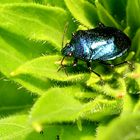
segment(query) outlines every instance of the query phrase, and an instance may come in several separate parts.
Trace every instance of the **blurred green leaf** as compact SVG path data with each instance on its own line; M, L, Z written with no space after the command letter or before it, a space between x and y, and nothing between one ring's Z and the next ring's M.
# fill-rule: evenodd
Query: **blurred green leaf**
M91 27L96 26L98 22L98 18L95 6L86 1L82 0L74 1L76 0L64 0L66 4L66 5L76 20L77 20L84 25L88 27Z
M132 49L135 53L134 57L132 58L135 60L139 62L140 60L140 56L139 58L140 54L140 41L139 43L140 37L140 28L139 28L136 33L132 41L131 51Z
M24 139L28 133L30 133L32 129L33 128L29 127L27 117L28 119L27 115L21 115L17 116L13 116L3 119L0 120L0 135L2 136L0 136L2 140L8 140L13 139L15 140Z
M11 0L13 1L9 0L1 0L0 3L0 4L13 3L11 4L16 3L20 3L32 1L33 0Z
M1 116L5 115L9 115L9 114L18 112L23 111L29 111L32 106L34 102L34 99L36 99L36 96L29 94L26 90L21 88L17 85L14 82L10 81L4 77L1 77L0 82L0 91L1 89L0 94L0 114Z
M117 0L119 1L113 0L99 0L99 1L103 6L115 19L116 20L120 23L118 24L122 24L122 22L127 22L125 21L124 21L126 17L126 11L127 1L129 0Z
M138 94L136 95L140 94L140 70L139 72L140 68L140 64L139 63L135 63L134 67L136 68L131 72L132 73L127 74L126 81L125 79L127 87L127 92L130 94Z
M137 99L128 94L127 93L124 97L123 110L121 114L121 115L125 114L124 115L128 113L132 113L134 109L135 105L137 101Z
M130 26L131 32L131 36L134 36L136 31L140 26L140 13L139 15L140 11L140 0L133 0L135 1L128 0L127 9L127 19L126 17L128 26Z
M140 139L140 113L136 113L138 114L127 114L110 122L110 124L106 126L102 126L98 128L98 133L97 140L108 140L113 138L115 140L130 139L128 140ZM104 131L105 130L107 131Z
M100 21L106 25L115 27L119 29L122 29L121 25L118 23L114 17L115 16L113 16L100 4L98 0L95 0L95 4L97 8L97 11Z
M140 112L140 99L136 104L134 110L133 109L134 113Z

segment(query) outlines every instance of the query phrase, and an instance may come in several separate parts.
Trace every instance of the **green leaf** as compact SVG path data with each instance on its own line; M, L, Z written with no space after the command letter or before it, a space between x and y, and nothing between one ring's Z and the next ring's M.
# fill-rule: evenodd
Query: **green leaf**
M77 20L84 25L88 27L91 27L96 26L98 22L98 18L95 6L86 1L82 0L74 1L76 0L64 0L66 4L66 5L76 20Z
M9 76L9 73L22 64L28 60L38 56L47 51L47 52L51 52L56 53L55 49L53 52L54 47L53 47L46 43L46 41L48 41L54 44L56 44L56 48L60 47L61 41L62 43L62 38L63 30L65 22L67 19L67 15L65 11L63 9L57 8L48 7L39 5L31 4L7 4L5 5L0 5L0 13L1 11L0 20L0 36L1 36L0 40L1 44L0 53L0 71L6 75L7 76ZM40 40L45 40L45 44L44 46L42 41ZM6 61L1 61L4 59ZM57 18L52 18L55 17Z
M80 140L78 139L87 140L94 140L95 138L95 132L97 125L96 123L87 121L84 121L82 124L82 130L79 130L77 126L78 125L74 123L72 124L60 124L44 125L43 127L43 131L42 140L46 139L44 138L51 140L57 140L59 136L59 139L62 140L60 139L69 140ZM27 140L32 140L30 139L37 138L35 139L37 140L39 139L36 139L40 137L35 138L35 133L29 133L31 134L27 136L29 137L26 137ZM41 135L40 136L41 138Z
M131 31L131 35L134 36L136 31L140 26L140 13L139 15L140 11L140 0L136 0L134 1L128 0L127 9L127 23L129 27L130 25Z
M98 131L97 140L108 140L113 138L115 140L130 139L128 140L140 139L140 113L136 113L138 114L127 114L119 118L112 121L111 122L109 125L105 126L103 126L99 127Z
M126 11L127 1L129 0L118 0L120 1L112 0L99 0L99 1L108 12L114 17L116 17L114 18L118 20L116 21L119 21L120 24L122 21L124 22L126 15Z
M28 117L27 115L17 115L9 117L0 120L0 129L1 139L4 140L12 140L10 139L17 140L36 140L53 139L55 140L59 136L60 139L71 140L71 139L75 140L80 139L87 140L93 140L94 137L95 139L95 130L97 126L95 123L87 122L83 122L82 129L82 131L79 130L76 124L61 124L45 125L42 130L43 130L43 134L38 133L40 132L35 132L29 124ZM71 135L72 134L74 135Z
M0 16L0 27L4 28L13 33L15 33L19 35L21 35L31 40L43 40L48 41L56 45L56 46L60 46L60 45L62 41L62 37L64 26L64 25L68 19L67 13L62 9L57 7L53 7L45 6L34 4L8 4L6 5L1 5L0 8L1 15Z
M132 49L135 53L134 57L133 58L134 60L139 61L140 61L140 56L139 58L140 54L140 41L139 43L140 37L140 28L139 28L136 33L132 41L131 51Z
M3 140L8 140L12 139L17 140L21 139L21 140L25 138L25 136L31 132L32 128L30 127L29 127L28 123L28 119L26 118L29 118L25 115L21 115L17 116L18 115L6 118L0 120L0 136L1 134L0 138Z
M133 109L134 113L140 112L140 99L136 104L134 110Z
M39 78L38 76L27 74L22 74L20 75L19 75L13 78L12 79L20 84L20 86L25 88L34 94L36 94L40 95L47 91L47 90L53 86L56 86L57 84L57 82L53 82L52 80L45 78L41 77Z
M135 63L134 67L136 68L131 72L132 73L127 74L127 77L125 81L126 81L127 88L127 92L130 94L135 94L139 95L140 93L140 70L139 72L140 68L140 64L139 63Z
M127 93L124 97L123 110L121 114L121 115L125 114L124 115L127 113L132 113L134 109L135 105L137 101L137 100L138 99L134 98L128 94Z
M107 118L110 118L111 116L120 114L122 110L123 100L121 99L113 100L109 100L97 98L98 99L96 99L93 101L86 104L85 105L84 109L81 111L81 115L79 115L83 118L85 118L89 120L99 121L103 120Z
M59 139L69 140L73 139L74 140L80 139L85 140L93 140L95 137L95 132L96 124L94 123L88 122L84 122L84 124L82 126L82 131L81 131L78 129L76 124L57 124L49 125L45 125L43 129L43 134L36 133L33 131L27 135L25 139L28 140L38 140L51 139L49 140L54 139L52 140L58 139L59 136ZM74 135L71 135L72 134Z
M50 53L53 51L50 51L52 47L48 44L47 46L47 43L43 44L43 42L39 42L29 41L29 40L17 35L10 32L1 28L0 29L0 36L1 36L0 40L1 44L0 51L0 71L8 77L9 77L11 71L12 71L20 65L27 61L31 59L39 56L49 51ZM55 50L53 53L56 52ZM3 61L4 60L6 61Z
M51 89L43 95L40 98L35 104L31 112L31 121L34 127L36 126L36 124L40 125L43 123L50 123L48 124L59 122L59 123L66 122L75 122L75 121L80 119L97 120L101 120L104 118L109 117L113 115L119 114L122 108L122 101L121 99L117 100L107 100L98 98L94 100L91 98L92 100L89 102L82 102L82 100L79 100L76 95L81 92L81 98L83 95L83 99L85 98L84 95L85 96L83 92L75 88L77 87L71 87L69 88L55 88Z
M105 84L102 86L101 84L100 86L98 82L94 82L96 81L94 77L92 75L90 78L87 82L87 85L93 89L93 91L95 91L106 96L110 96L112 98L119 98L120 96L124 96L126 93L126 86L124 80L120 77L119 77L115 74L114 74L113 78L111 74L111 76L105 75L103 77L105 80ZM97 76L98 80L100 79Z
M70 74L72 75L67 76L65 72L61 70L59 72L57 71L60 65L60 57L56 55L52 56L47 56L39 57L33 60L29 61L23 65L22 65L14 71L12 73L11 71L11 76L17 76L21 74L30 74L34 76L38 76L38 78L43 77L45 77L56 80L64 81L80 78L80 80L83 76L84 78L83 74L76 75Z
M82 73L83 74L70 74L67 76L65 72L62 68L58 73L58 69L60 66L60 57L56 55L53 56L47 56L39 57L31 61L29 61L15 70L16 71L11 72L12 79L16 80L28 89L39 94L41 94L51 86L53 86L53 82L49 81L52 80L58 80L56 83L68 81L75 82L79 80L84 80L87 76ZM67 72L67 68L65 68L66 70Z
M13 3L22 3L28 1L32 1L30 0L11 0L13 1L9 0L1 0L0 3L0 4Z
M7 78L0 77L0 116L6 118L0 119L0 139L5 140L42 140L47 139L54 140L58 139L71 140L90 140L97 139L101 140L116 139L140 139L140 113L139 115L140 107L139 97L140 91L140 72L139 57L140 53L139 46L139 4L139 0L132 2L129 0L127 5L127 0L80 0L76 1L72 0L12 0L0 0L0 73L4 74ZM100 21L109 26L113 26L118 28L133 37L131 51L125 60L135 60L135 69L131 72L127 65L113 70L111 70L93 62L93 67L95 71L102 75L105 84L101 86L99 77L93 73L87 73L87 69L82 61L79 62L77 67L70 67L73 58L66 59L62 62L68 66L57 71L60 66L61 61L60 52L62 41L62 37L64 34L64 42L71 39L71 33L76 30L77 26L73 21L72 15L82 26L93 28ZM64 29L67 22L70 23L65 34ZM125 12L127 7L127 27L126 24L126 16ZM114 62L118 64L121 57ZM30 112L29 116L26 115L27 111ZM4 116L9 114L9 118ZM103 121L107 123L102 125ZM38 94L40 97L38 100ZM37 131L36 133L33 128Z
M95 2L96 8L97 6L97 11L100 21L106 25L111 26L113 26L119 29L123 29L122 28L119 24L109 12L100 4L98 0L96 0Z
M26 115L14 115L16 116L11 116L0 120L0 127L1 125L0 129L1 139L4 140L20 140L18 139L23 140L40 140L47 139L49 135L49 137L53 135L51 134L49 134L47 133L50 130L52 130L49 126L48 129L46 129L47 132L46 132L47 134L43 135L38 132L35 132L29 124L28 120L28 116ZM56 129L56 127L52 127L55 129ZM52 132L54 132L53 130Z
M72 96L69 94L73 91L72 90L68 90L64 88L65 89L59 88L55 88L50 90L45 94L41 96L41 97L36 103L32 109L31 116L31 120L33 124L33 125L37 123L38 124L44 123L44 122L48 123L59 122L66 122L75 121L76 117L77 119L79 115L78 114L81 109L82 109L82 104Z
M11 81L9 81L9 79L4 78L6 77L1 77L0 80L0 91L1 89L0 96L0 116L12 114L18 112L25 111L29 111L33 104L34 103L34 99L35 99L37 98L33 95L29 94L26 90L21 88L17 85Z
M54 7L58 6L56 7L66 8L64 1L65 0L33 0L34 2L46 5L56 6Z

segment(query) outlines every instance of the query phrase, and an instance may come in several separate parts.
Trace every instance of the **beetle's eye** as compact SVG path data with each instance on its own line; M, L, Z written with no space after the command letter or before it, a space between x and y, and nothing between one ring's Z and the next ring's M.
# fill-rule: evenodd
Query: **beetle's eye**
M69 55L68 56L72 57L70 56L72 56L72 52L71 52L67 54Z

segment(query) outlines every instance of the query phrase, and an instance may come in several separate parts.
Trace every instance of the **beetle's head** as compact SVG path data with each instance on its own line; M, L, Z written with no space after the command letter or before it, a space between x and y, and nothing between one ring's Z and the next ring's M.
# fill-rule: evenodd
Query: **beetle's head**
M67 43L64 48L63 47L61 51L62 55L70 57L73 56L74 48L73 46L68 43Z

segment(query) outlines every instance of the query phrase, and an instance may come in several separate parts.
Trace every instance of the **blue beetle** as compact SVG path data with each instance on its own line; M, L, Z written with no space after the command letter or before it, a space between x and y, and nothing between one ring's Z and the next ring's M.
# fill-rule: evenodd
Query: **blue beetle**
M91 63L96 60L98 60L104 64L112 66L112 67L115 66L125 63L129 63L127 61L114 65L112 65L105 62L109 60L114 60L114 59L123 55L129 49L131 45L131 41L127 35L126 35L120 30L113 27L109 27L104 25L105 24L100 23L99 26L93 29L85 30L80 30L74 33L70 42L65 45L65 46L61 51L64 56L62 60L61 61L61 67L64 67L63 62L63 61L65 58L66 57L73 57L74 59L73 66L76 66L78 61L78 59L85 61L87 64L88 69L93 72L98 76L101 78L100 74L99 74L91 69Z

